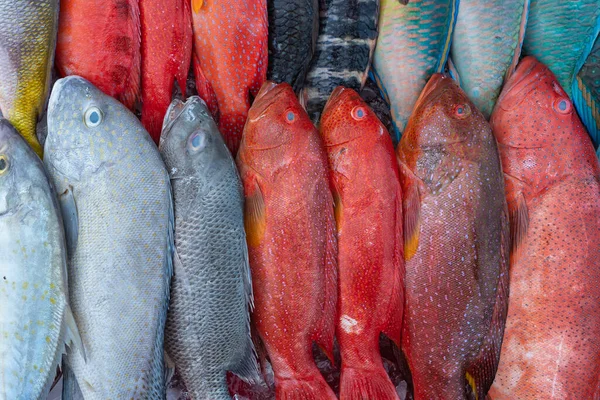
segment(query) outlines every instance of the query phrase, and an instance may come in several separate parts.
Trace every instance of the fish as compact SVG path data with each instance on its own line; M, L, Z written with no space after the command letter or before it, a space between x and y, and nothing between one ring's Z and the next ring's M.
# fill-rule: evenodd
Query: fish
M7 120L2 118L0 122L0 233L0 305L0 330L2 337L0 344L0 400L45 400L55 377L57 367L66 351L65 344L69 345L72 351L86 355L68 301L66 266L66 244L60 210L55 191L49 181L41 161L34 151Z
M251 96L255 97L266 79L268 60L268 21L266 0L229 1L207 0L192 0L192 8L194 43L194 70L198 94L207 104L218 125L228 147L235 157L238 150L251 101Z
M387 102L391 105L395 139L398 142L422 90L433 73L444 71L450 49L453 32L457 17L459 0L412 0L407 4L403 4L397 0L380 0L379 36L373 59L373 74Z
M333 361L333 344L337 315L337 247L333 200L328 174L327 155L320 136L296 97L290 84L267 81L260 90L250 110L236 161L244 189L245 203L244 222L248 247L254 297L254 308L252 319L260 343L270 358L275 379L275 394L277 399L300 400L335 400L335 395L319 371L313 358L312 347L315 342Z
M567 93L558 83L558 78L550 69L532 56L523 59L514 74L505 85L491 119L492 130L498 141L503 169L513 240L510 262L510 296L507 322L498 371L490 393L491 399L567 398L588 399L597 398L600 369L600 313L596 300L600 295L600 262L596 253L600 245L600 167L594 149Z
M338 86L344 86L358 91L363 87L367 78L378 35L379 0L348 1L340 0L319 0L319 31L314 55L300 97L303 105L314 123L318 123L322 111L332 91Z
M141 35L141 98L142 102L141 119L142 123L153 139L158 145L160 137L164 116L171 102L174 82L177 82L184 98L186 94L186 82L191 63L192 49L192 28L190 2L186 0L139 0Z
M576 95L572 92L576 89L575 78L589 54L600 29L600 1L594 0L559 1L554 0L531 0L529 15L523 47L523 54L533 56L549 67L556 76L559 83L570 97Z
M338 87L332 93L323 111L319 131L327 150L335 207L338 247L339 279L337 336L341 354L340 399L355 399L399 400L395 387L383 366L379 343L380 334L385 333L399 347L402 327L404 296L404 269L402 195L398 166L391 138L382 123L356 92L350 88Z
M36 125L44 110L50 88L51 73L56 42L59 8L59 0L1 0L0 5L0 40L2 44L0 54L0 110L3 116L9 120L39 156L42 156L43 149L36 136Z
M392 139L394 147L397 145L397 141L395 142L396 137L393 133L392 117L391 115L390 106L383 97L374 79L371 79L371 74L360 92L360 96L364 101L373 111L377 117L384 126Z
M485 117L489 119L505 79L514 71L520 56L523 39L524 39L530 0L461 0L451 47L451 57L460 78L461 87Z
M205 103L198 96L192 96L185 103L175 99L166 114L160 150L170 176L173 188L175 217L175 240L174 273L171 289L171 300L167 319L165 343L166 350L178 369L188 390L194 399L230 400L226 379L226 371L231 370L252 383L260 381L255 351L251 338L249 308L253 303L252 286L243 217L244 199L240 178L234 161Z
M319 0L267 0L269 36L268 47L269 53L267 79L280 83L286 82L293 86L294 90L298 92L302 89L307 72L315 50L319 23Z
M141 34L139 0L112 0L100 1L78 0L61 0L58 36L56 50L56 67L60 77L75 75L83 77L105 93L115 98L132 110L140 98L141 88Z
M487 121L453 79L441 74L434 74L420 96L396 151L399 160L403 199L406 274L404 319L402 337L402 349L412 373L415 400L430 399L484 399L493 381L498 362L508 304L508 266L510 246L510 233L502 170L495 138Z
M578 73L574 84L577 88L573 90L573 102L580 117L597 148L600 144L600 35L596 40L594 45L589 55L581 69Z
M66 355L63 398L107 399L162 399L166 397L163 345L173 258L173 208L169 176L156 146L135 115L122 104L80 76L70 76L56 81L51 93L48 110L48 134L45 145L44 164L57 191L64 221L68 251L69 293L70 303L85 346L87 359L76 353Z

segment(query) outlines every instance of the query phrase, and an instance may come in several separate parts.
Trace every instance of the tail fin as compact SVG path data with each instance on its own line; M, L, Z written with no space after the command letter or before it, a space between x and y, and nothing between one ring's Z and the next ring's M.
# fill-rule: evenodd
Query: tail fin
M386 372L383 368L379 368L371 370L363 370L351 368L342 368L340 383L340 400L399 400L395 387L389 378Z
M334 393L317 370L315 368L315 375L303 378L302 380L290 379L280 379L276 378L276 382L275 386L276 392L276 400L336 400L336 397Z

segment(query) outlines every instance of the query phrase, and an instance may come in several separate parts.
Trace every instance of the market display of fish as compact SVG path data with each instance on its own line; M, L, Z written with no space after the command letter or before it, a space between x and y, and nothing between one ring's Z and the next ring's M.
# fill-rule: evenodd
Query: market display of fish
M244 227L243 208L244 202L241 183L234 161L204 102L194 95L184 103L175 99L168 111L162 136L161 153L168 169L173 187L175 218L175 245L174 270L165 339L166 350L176 366L188 390L194 399L230 399L226 383L226 371L230 370L251 382L259 381L257 361L250 335L249 307L253 304L252 287Z
M490 121L498 141L503 165L513 241L511 258L509 310L498 372L490 394L491 399L539 399L562 398L592 399L598 397L598 378L600 374L600 310L597 305L600 298L600 260L596 253L600 245L600 167L591 142L566 92L558 85L557 78L548 68L531 56L522 60L514 76L507 82Z
M520 56L522 43L524 38L530 0L461 0L451 47L451 54L452 60L460 77L460 85L465 92L485 117L489 119L505 78L509 76L515 68Z
M383 366L379 345L380 333L384 333L399 346L402 327L404 296L404 272L402 198L398 167L391 138L374 113L352 89L338 87L334 91L324 109L319 130L327 150L335 204L335 212L339 252L338 257L339 266L338 323L336 335L340 346L342 360L340 386L340 399L361 399L398 400L398 395Z
M42 148L36 136L36 124L44 109L50 87L51 71L53 62L58 20L59 0L1 0L0 5L0 82L0 110L3 116L9 120L38 155L42 156Z
M472 392L476 398L484 399L493 381L498 362L508 302L508 269L510 236L502 170L495 139L485 118L452 79L440 74L434 74L428 83L418 101L397 149L400 164L403 199L406 271L405 302L402 345L411 372L415 399L464 399Z
M573 86L577 86L577 89L573 91L573 101L579 114L593 141L595 146L600 145L600 37L599 35L588 57L583 66L577 75Z
M63 396L68 399L76 398L80 389L85 399L159 399L165 396L163 341L173 260L173 219L172 200L168 174L156 146L137 118L115 99L106 95L83 78L73 76L56 81L50 98L48 112L48 135L45 146L44 163L60 197L69 254L69 294L71 306L85 346L86 358L78 352L67 355L66 364L73 374L66 374Z
M356 90L360 90L366 81L378 34L379 0L350 1L340 0L319 0L320 17L319 22L319 32L315 52L309 69L301 96L301 100L310 117L314 123L318 123L322 111L332 91L338 86L344 86Z
M337 398L316 367L311 347L314 341L333 360L333 342L336 324L337 288L337 244L332 193L329 186L327 156L319 134L298 101L291 86L287 83L277 84L267 81L260 90L250 111L237 159L245 194L245 223L255 301L253 322L274 368L276 399L333 400Z
M373 59L373 71L378 84L391 108L394 126L395 141L398 142L420 94L432 74L436 72L443 72L450 49L453 31L458 11L458 0L412 0L408 2L395 0L380 0L380 9L379 36Z
M85 356L79 333L69 306L67 297L66 246L58 201L39 158L7 120L0 118L0 233L0 320L0 400L45 400L65 350L65 344L71 345L71 350Z

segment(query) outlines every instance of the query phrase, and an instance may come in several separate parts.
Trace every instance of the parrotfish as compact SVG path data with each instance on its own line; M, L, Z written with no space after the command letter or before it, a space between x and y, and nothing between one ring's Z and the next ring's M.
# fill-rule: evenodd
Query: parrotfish
M218 125L228 147L235 156L238 150L250 105L250 96L256 96L266 78L268 59L268 25L266 0L225 1L213 0L192 0L193 25L195 53L194 68L198 93L206 102Z
M404 272L402 197L398 167L391 138L375 114L352 89L338 87L332 94L323 112L319 129L327 150L334 197L339 253L339 295L338 302L339 316L336 336L340 346L342 362L341 366L340 399L354 399L399 400L398 395L382 363L379 342L380 333L384 333L400 347L404 299Z
M524 37L530 0L460 0L459 10L451 47L451 56L460 78L461 87L485 117L489 119L505 79L514 71L519 58Z
M172 181L175 209L175 243L174 272L165 338L166 349L182 377L187 389L195 400L230 400L226 382L226 371L231 370L251 382L259 381L258 367L250 332L249 308L253 303L252 289L243 215L244 199L240 180L235 163L204 102L194 95L184 103L176 99L167 112L160 148Z
M600 144L600 35L596 40L591 52L577 76L574 85L578 87L573 91L573 101L582 120L596 147Z
M255 301L255 307L252 318L260 339L270 359L275 377L276 398L292 400L336 400L335 395L322 376L313 359L313 341L333 360L333 342L337 317L337 245L332 192L329 187L327 156L320 136L296 97L291 86L285 82L278 85L267 80L258 94L250 111L237 159L245 194L245 223Z
M450 48L452 36L458 10L458 0L412 0L406 4L397 0L381 0L379 31L379 37L373 60L373 72L386 100L391 104L396 140L398 142L420 94L432 74L444 70Z
M190 66L192 50L192 27L190 5L189 0L139 0L141 24L141 90L142 108L141 117L142 123L157 144L160 137L163 119L171 101L174 81L177 81L184 98L186 93L186 82Z
M48 134L45 145L44 163L60 197L69 254L69 291L71 306L85 346L87 361L78 353L68 354L66 365L63 398L108 399L162 399L166 397L163 342L173 258L173 211L169 177L156 146L135 115L115 99L105 94L81 77L72 76L56 81L51 94L48 111Z
M532 57L525 57L503 90L491 119L492 128L498 141L504 172L513 241L510 263L510 290L509 309L499 367L490 395L490 399L597 399L599 394L600 358L600 285L600 257L600 167L591 142L566 92L560 87L554 74L545 66Z
M405 303L402 345L412 375L415 400L442 399L452 400L469 398L484 399L493 381L499 357L508 302L508 267L510 244L510 234L502 171L495 139L485 118L451 78L435 73L428 83L418 101L397 150L400 163L403 198L406 272Z
M42 148L36 136L36 124L44 109L49 91L58 23L59 0L0 0L0 77L0 110L3 116L8 119L21 134L38 155L42 156Z
M309 69L303 91L301 95L301 100L313 122L317 123L321 113L332 91L338 86L344 86L358 91L364 86L368 73L377 38L379 9L379 0L348 1L344 0L319 0L320 13L319 30L315 53Z
M303 86L306 74L313 56L318 34L319 18L319 0L268 0L269 36L269 57L267 79L277 82L286 82L293 86L297 93Z
M132 110L140 96L141 74L141 60L139 0L112 0L100 1L78 0L61 0L58 39L56 49L56 66L61 76L76 75L83 77L92 83L106 94L114 97Z
M67 251L63 226L56 194L47 177L42 162L6 119L0 119L0 249L0 345L0 400L45 400L56 375L56 369L65 351L65 343L77 345L78 349L72 349L83 357L85 353L68 303L66 265Z

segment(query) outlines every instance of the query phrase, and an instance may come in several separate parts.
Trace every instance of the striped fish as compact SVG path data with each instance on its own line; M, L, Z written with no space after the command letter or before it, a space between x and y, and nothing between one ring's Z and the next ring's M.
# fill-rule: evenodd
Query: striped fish
M392 114L396 139L398 141L417 100L432 73L443 71L448 55L453 31L458 11L459 0L412 0L405 6L397 0L381 0L380 9L380 32L373 63L374 75L381 90L392 107Z
M319 0L320 16L319 34L314 55L300 99L312 120L317 123L330 94L338 86L343 86L358 90L365 84L377 37L377 29L379 0Z
M516 66L519 58L524 37L530 0L461 0L451 48L451 57L460 79L461 86L472 101L488 120L499 95L504 79L510 75Z
M572 87L574 104L596 147L600 144L600 35L596 40L592 50L585 63L577 75Z

